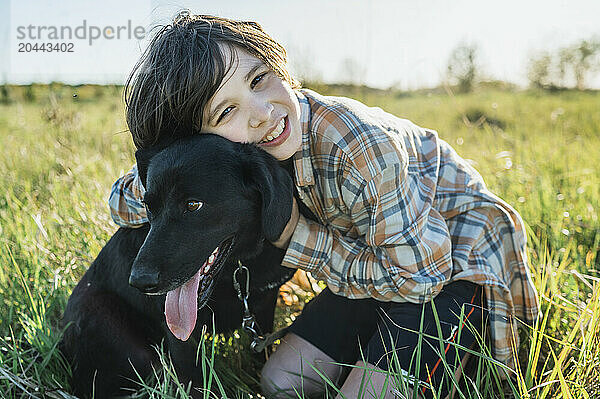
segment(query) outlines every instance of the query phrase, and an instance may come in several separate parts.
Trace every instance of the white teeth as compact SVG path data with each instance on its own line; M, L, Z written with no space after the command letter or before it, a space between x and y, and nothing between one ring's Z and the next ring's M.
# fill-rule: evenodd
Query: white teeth
M282 118L275 129L268 135L267 135L265 139L260 142L262 143L266 143L271 141L278 137L283 131L285 127L285 118Z
M212 264L214 262L219 251L219 247L215 248L210 256L203 266L203 267L200 274L202 278L209 271Z
M283 119L282 118L278 124L277 128L275 129L273 133L278 135L282 133L285 126L285 120Z

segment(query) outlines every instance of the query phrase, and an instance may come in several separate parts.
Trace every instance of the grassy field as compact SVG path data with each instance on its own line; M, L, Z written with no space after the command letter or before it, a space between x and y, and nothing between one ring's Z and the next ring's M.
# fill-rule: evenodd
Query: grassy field
M600 207L600 92L520 92L486 89L468 95L428 92L415 94L375 91L367 89L319 86L322 94L347 95L435 130L481 173L490 189L515 207L527 222L530 266L541 299L542 317L534 330L526 334L520 349L518 379L505 393L496 386L475 387L462 394L466 397L600 398L600 296L599 287ZM58 322L72 288L115 229L108 212L107 198L112 182L133 164L133 147L126 128L120 87L71 87L54 84L49 86L3 87L0 96L0 334L0 398L41 397L67 397L69 371L55 348L60 336ZM235 397L256 397L258 366L243 356L246 339L237 334L207 341L206 350L216 352L217 391ZM285 291L278 314L279 325L287 323L305 294L294 284ZM141 390L155 398L185 397L181 387L161 383ZM166 367L165 379L174 379Z

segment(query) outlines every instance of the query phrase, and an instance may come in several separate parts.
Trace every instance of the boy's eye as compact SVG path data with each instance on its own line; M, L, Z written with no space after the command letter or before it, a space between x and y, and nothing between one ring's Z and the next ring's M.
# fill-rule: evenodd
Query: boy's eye
M256 76L252 81L250 85L252 89L264 79L268 72L264 72Z
M218 124L228 113L232 111L234 107L232 106L228 106L230 107L225 108L221 114L216 122Z

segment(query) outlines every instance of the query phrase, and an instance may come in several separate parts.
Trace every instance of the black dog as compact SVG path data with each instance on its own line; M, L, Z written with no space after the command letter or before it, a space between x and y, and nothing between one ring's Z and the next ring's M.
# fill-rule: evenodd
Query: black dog
M240 327L243 309L232 284L232 276L240 260L250 271L250 308L256 314L259 325L268 330L272 328L274 311L279 287L292 276L294 271L280 266L284 252L270 245L282 232L291 212L293 189L291 177L271 156L251 144L238 144L214 135L196 135L159 150L139 150L136 155L140 176L147 190L144 198L151 224L138 229L121 228L110 239L74 290L68 302L63 321L67 327L60 347L73 367L73 387L77 395L101 398L127 393L122 389L135 387L137 378L133 368L142 376L149 376L157 359L154 346L164 341L181 381L191 381L196 387L202 380L201 372L196 366L196 344L203 325L212 323L213 313L217 332L227 332Z

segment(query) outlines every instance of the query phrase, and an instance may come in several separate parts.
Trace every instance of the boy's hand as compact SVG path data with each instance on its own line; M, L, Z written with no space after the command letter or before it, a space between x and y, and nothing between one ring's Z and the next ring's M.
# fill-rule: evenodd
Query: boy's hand
M286 249L289 244L291 238L297 225L300 216L297 203L295 198L293 198L292 211L290 218L281 235L278 240L272 243L276 247L282 249Z

